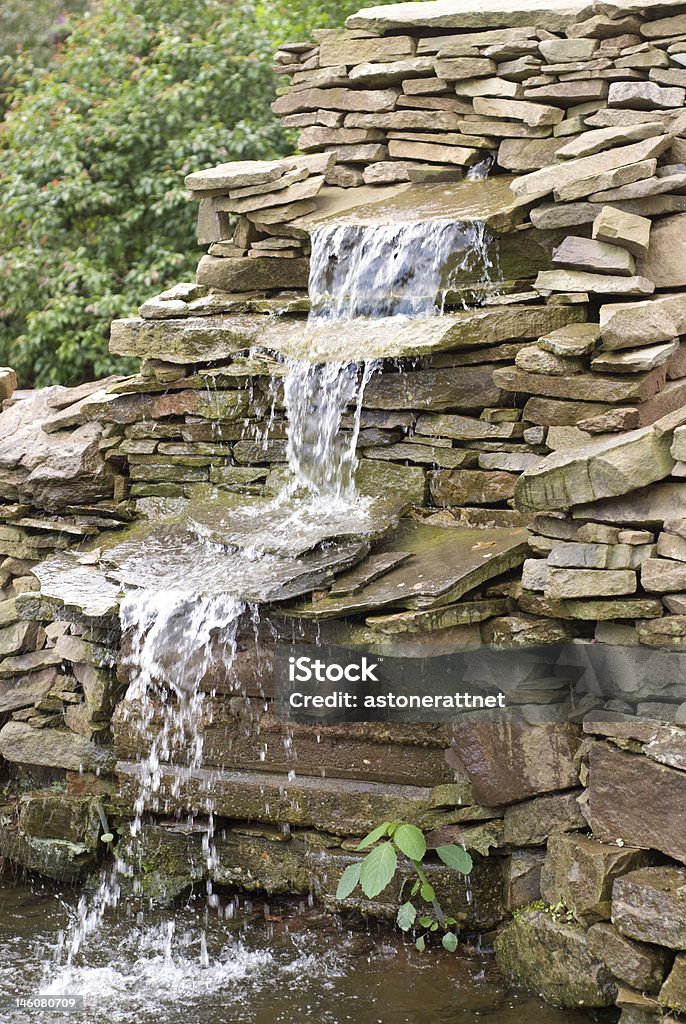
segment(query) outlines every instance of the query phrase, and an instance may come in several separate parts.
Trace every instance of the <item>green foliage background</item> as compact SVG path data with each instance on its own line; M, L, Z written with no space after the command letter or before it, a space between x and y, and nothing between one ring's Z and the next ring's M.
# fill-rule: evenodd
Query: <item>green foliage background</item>
M123 367L106 352L110 319L134 314L138 305L161 287L192 278L199 254L194 242L196 206L188 200L182 181L188 172L227 160L272 158L293 151L294 137L283 130L269 108L280 82L270 69L273 52L281 41L307 39L313 27L336 26L362 5L358 0L303 2L193 0L103 0L71 23L72 33L47 66L34 49L26 49L1 68L11 85L8 114L0 127L0 363L15 367L22 386L79 382Z

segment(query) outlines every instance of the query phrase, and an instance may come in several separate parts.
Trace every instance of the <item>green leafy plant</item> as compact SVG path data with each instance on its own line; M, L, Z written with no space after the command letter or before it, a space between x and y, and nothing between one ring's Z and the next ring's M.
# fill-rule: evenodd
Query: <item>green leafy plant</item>
M414 825L404 822L385 821L362 839L357 848L361 851L374 847L362 860L348 866L342 874L336 893L336 900L344 900L359 886L367 899L374 899L388 887L399 869L398 852L411 863L416 878L411 886L410 897L400 905L396 917L397 926L404 932L419 931L414 943L419 951L426 949L426 939L430 934L442 931L442 946L453 953L459 944L455 928L457 920L444 913L434 888L428 879L423 862L427 852L426 840L422 831ZM470 874L473 865L472 858L463 847L455 844L445 844L436 848L435 853L446 866L463 875ZM415 903L418 899L424 904L420 911ZM406 879L401 888L401 897L406 884Z

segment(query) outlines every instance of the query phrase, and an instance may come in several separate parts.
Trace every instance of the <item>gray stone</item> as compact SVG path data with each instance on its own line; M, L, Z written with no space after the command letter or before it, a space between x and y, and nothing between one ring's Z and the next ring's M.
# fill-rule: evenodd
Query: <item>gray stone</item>
M15 372L11 369L7 367L0 367L0 402L10 398L15 390L17 385L17 380Z
M243 292L292 288L306 288L309 276L309 259L299 258L284 260L260 260L245 258L225 258L206 255L202 257L198 265L197 276L198 283L227 292Z
M556 568L549 565L547 586L545 592L546 597L557 599L614 596L626 595L635 593L637 588L636 572L628 570L609 570Z
M686 870L669 866L638 869L616 880L613 888L612 921L622 934L640 941L680 950L686 949Z
M548 842L548 850L541 877L541 890L544 899L552 905L563 903L573 914L576 920L587 927L601 920L608 920L610 916L613 881L618 877L645 865L647 861L646 853L638 849L605 845L590 837L575 834L569 835L560 834L551 836Z
M552 454L522 476L517 486L516 496L519 507L542 511L553 508L561 508L628 493L636 489L636 481L646 484L664 479L672 472L673 461L670 451L672 436L681 414L675 414L673 419L668 417L654 425L611 438L594 441L586 445Z
M64 729L35 729L30 725L20 722L10 721L0 731L0 753L6 760L24 765L38 765L63 768L73 771L109 772L114 768L115 758L111 748L97 745Z
M586 822L581 813L577 800L581 790L571 790L567 792L541 796L506 807L504 821L505 825L504 836L505 842L514 846L545 845L549 837L557 834L582 830L587 827Z
M489 557L484 560L482 547L475 548L475 534L473 529L454 526L443 528L403 519L395 530L385 539L380 550L412 551L414 556L412 560L372 582L357 594L338 598L324 598L298 608L298 614L306 618L326 619L392 605L420 609L446 605L457 600L480 584L521 563L526 555L526 530L501 528L479 530L478 543L487 546Z
M659 990L666 973L669 961L669 956L666 950L629 939L621 934L612 924L602 922L592 926L587 935L587 943L592 953L602 961L616 978L645 992L655 992Z
M506 908L511 912L530 904L540 899L540 877L543 860L545 855L542 850L516 850L504 862L503 867L505 883L505 900Z

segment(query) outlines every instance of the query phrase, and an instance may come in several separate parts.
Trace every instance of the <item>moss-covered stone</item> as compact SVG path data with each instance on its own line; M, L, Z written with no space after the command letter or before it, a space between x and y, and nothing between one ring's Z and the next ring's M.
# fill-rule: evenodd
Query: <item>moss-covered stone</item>
M514 918L500 933L495 944L497 964L505 975L530 990L542 994L545 999L559 1006L606 1007L614 1002L615 988L610 972L589 950L585 933L579 926L558 919L554 914L541 909L528 908L515 914Z

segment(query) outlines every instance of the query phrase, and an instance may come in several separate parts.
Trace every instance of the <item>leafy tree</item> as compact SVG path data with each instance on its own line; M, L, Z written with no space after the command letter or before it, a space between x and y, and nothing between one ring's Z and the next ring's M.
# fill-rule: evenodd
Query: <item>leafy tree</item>
M4 200L0 212L0 362L15 366L23 384L72 383L123 367L106 352L110 319L134 314L139 303L161 287L192 276L199 254L194 245L195 205L189 201L182 180L191 171L229 160L272 158L293 151L294 136L284 131L269 107L279 83L271 68L272 53L283 40L308 38L311 28L338 23L360 3L240 2L227 4L225 0L106 0L90 7L47 69L37 66L29 52L19 53L10 69L12 88L10 108L0 134L0 178Z

